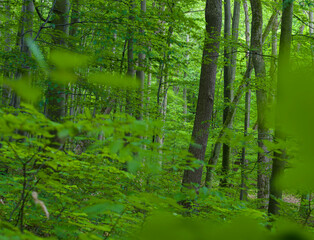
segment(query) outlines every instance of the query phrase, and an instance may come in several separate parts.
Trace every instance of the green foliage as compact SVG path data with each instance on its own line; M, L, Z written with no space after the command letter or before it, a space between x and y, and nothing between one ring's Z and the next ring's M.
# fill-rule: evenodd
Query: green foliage
M287 77L284 103L281 107L283 120L282 125L289 135L287 142L276 142L265 141L270 157L279 146L288 148L289 162L286 177L283 182L286 187L285 198L292 198L280 202L285 219L277 220L269 232L269 220L265 210L257 208L260 200L255 199L257 154L262 151L257 145L257 130L253 129L257 118L255 89L266 89L273 95L276 83L270 77L261 84L261 79L252 79L252 99L250 125L247 136L243 136L243 116L245 109L243 99L239 105L232 129L228 129L221 142L230 144L232 151L232 169L228 176L230 187L223 189L218 187L221 176L220 158L215 175L214 187L210 189L201 185L196 192L194 188L181 191L182 172L187 169L192 170L201 166L203 162L192 158L188 151L196 108L205 24L203 15L204 1L187 0L181 1L147 1L147 12L140 11L140 1L133 1L134 7L127 1L97 1L81 2L79 11L75 12L73 0L70 15L79 19L79 23L70 25L71 37L55 30L56 26L47 21L44 25L35 12L33 28L35 42L30 38L15 38L24 25L21 10L24 1L10 2L10 6L0 6L1 34L0 42L1 86L2 101L0 112L0 239L172 239L283 239L312 239L306 232L313 232L312 198L302 200L301 206L305 207L305 212L299 211L300 191L308 193L313 190L313 113L310 108L313 104L313 74L307 69ZM218 64L215 104L206 155L206 162L222 126L222 113L224 108L222 72L224 60L220 57ZM238 87L245 72L248 48L242 24L239 33L239 42L235 43L233 39L221 39L221 46L237 47L238 57L236 77L234 89ZM309 36L294 36L292 56L296 66L311 62ZM135 70L144 70L146 80L143 88L139 79L125 75L129 64L126 59L128 43L132 38L134 43L133 50ZM247 168L246 169L249 198L246 202L238 200L242 168L239 164L243 147L246 147ZM64 101L64 115L58 123L47 118L47 105L55 100L59 105ZM309 10L310 2L300 0L295 12L296 16L304 22L308 21L303 10ZM43 1L38 9L44 17L49 15L52 1ZM266 20L275 8L280 8L270 1L263 1ZM63 36L67 46L53 46L52 36ZM266 56L271 54L269 37L264 46L267 68L271 64ZM23 53L18 45L21 39L26 41L31 54ZM137 64L139 52L147 56L142 64ZM55 91L53 96L47 96L48 86ZM299 21L294 23L295 32L302 25ZM274 118L270 118L269 125L274 130ZM192 205L190 209L182 207L186 201ZM304 224L307 229L300 229L295 222ZM33 193L39 194L37 200L32 197ZM245 21L242 13L240 23ZM272 105L268 111L272 115ZM296 51L300 42L302 47ZM187 97L183 98L184 89Z

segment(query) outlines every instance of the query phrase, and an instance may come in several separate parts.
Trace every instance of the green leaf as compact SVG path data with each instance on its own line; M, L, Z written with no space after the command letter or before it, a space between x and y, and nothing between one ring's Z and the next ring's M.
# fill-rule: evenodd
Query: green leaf
M124 209L124 205L120 204L113 203L108 201L105 201L83 209L83 212L87 214L89 217L96 216L100 214L104 214L105 212L110 211L118 213L122 213Z
M31 79L26 77L24 77L22 78L17 80L13 80L5 79L4 82L7 86L11 87L17 94L19 96L24 100L33 102L37 102L38 101L41 94L41 89L37 87L32 86L31 83Z
M94 73L89 76L89 80L92 84L93 83L101 85L114 87L121 88L138 88L140 85L140 83L138 79L120 75L119 74L103 73Z
M52 64L61 69L71 69L77 67L81 67L87 65L87 62L88 64L90 58L87 56L82 55L75 53L67 51L55 51L51 52L50 60Z
M28 37L26 38L26 42L33 55L41 68L45 70L48 70L48 66L46 62L42 53L37 45L33 40L32 38Z

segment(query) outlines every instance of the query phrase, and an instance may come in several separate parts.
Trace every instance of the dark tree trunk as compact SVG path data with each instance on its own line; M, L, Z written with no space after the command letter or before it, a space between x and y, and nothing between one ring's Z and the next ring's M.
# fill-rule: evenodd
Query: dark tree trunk
M263 141L269 140L269 129L267 125L267 111L268 99L266 85L266 74L265 65L263 57L262 43L263 43L262 33L263 21L262 4L260 0L251 0L252 17L251 38L251 45L252 57L255 73L256 78L258 83L256 92L257 106L258 139L258 146L259 148L257 164L257 182L258 192L257 197L262 200L261 207L265 207L269 194L269 179L267 170L269 169L269 159L267 155L268 151Z
M139 43L141 44L141 51L138 56L138 66L140 69L136 71L136 75L140 82L140 90L137 95L139 106L138 105L138 110L136 116L137 119L143 119L143 110L144 94L145 74L144 70L145 64L145 58L144 47L145 47L143 43ZM141 1L141 10L144 15L146 11L146 0L142 0L144 1ZM144 29L140 29L140 32L143 36L144 34Z
M222 20L222 0L207 0L205 9L206 29L206 35L203 52L201 72L197 107L196 112L192 135L192 143L190 144L189 151L192 155L194 157L199 160L204 161L208 138L208 134L212 112L213 110L215 87L217 64L219 48L219 43L218 38L220 37ZM185 170L184 172L182 184L190 188L194 185L197 189L200 185L202 179L203 165L198 168L193 170Z
M275 132L275 140L276 142L285 140L285 136L279 122L280 116L280 110L279 108L282 104L282 86L284 86L286 77L290 74L286 71L289 69L290 61L291 36L292 30L293 6L293 2L289 0L283 0L283 9L281 25L281 31L279 53L278 68L277 91L277 107L276 115ZM270 195L269 200L268 213L271 214L278 215L280 210L279 204L278 200L282 199L282 189L277 183L278 179L283 175L285 166L285 149L278 149L274 154L273 161L271 178L270 185Z
M230 110L227 117L223 127L219 134L219 135L216 141L213 149L211 153L210 158L208 162L209 166L207 168L205 183L207 187L211 187L213 179L215 168L216 165L218 160L222 144L221 141L225 134L227 127L227 126L232 120L235 114L237 106L245 89L248 89L248 85L251 74L253 69L252 58L252 54L248 53L249 55L249 60L242 84L239 87L236 93L230 106L231 106ZM268 34L263 34L263 43ZM272 22L272 19L268 20ZM246 36L247 34L248 36L248 30L247 32Z
M231 11L230 0L224 0L224 38L225 40L224 53L224 101L225 105L223 113L223 122L225 122L229 111L230 111L230 104L232 100L232 93L233 95L232 86L232 75L231 70L232 72L231 63L231 48L229 43L231 34ZM221 187L227 187L229 181L227 180L230 168L230 153L231 155L230 147L228 143L223 143L222 168L222 178L220 184ZM227 127L231 128L232 124L232 120ZM229 143L229 138L226 139Z
M66 46L67 37L69 33L69 27L68 23L69 19L69 14L70 0L56 0L55 5L53 11L53 15L52 22L55 27L53 37L52 39L55 46L56 49L59 46ZM62 85L54 82L48 81L48 86L46 98L47 103L46 114L48 117L50 119L57 122L60 122L62 117L65 116L65 108L64 104L65 100L65 87Z
M246 201L248 198L248 188L246 183L248 178L246 173L247 169L248 160L246 158L246 148L247 147L243 146L241 156L241 181L240 200ZM247 78L247 84L248 88L245 97L245 106L244 127L244 136L245 138L248 134L248 130L250 125L250 113L251 97L250 80L250 76L246 76ZM245 14L245 28L246 44L249 45L250 39L249 17L248 10L247 1L245 0L243 2L243 6ZM251 54L248 52L247 68L249 69L251 65Z

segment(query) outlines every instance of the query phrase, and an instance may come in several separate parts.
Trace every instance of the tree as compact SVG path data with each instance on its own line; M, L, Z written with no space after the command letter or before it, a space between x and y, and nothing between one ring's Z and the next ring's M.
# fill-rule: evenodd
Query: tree
M267 91L265 61L264 63L262 44L263 43L262 34L263 21L262 4L260 0L251 0L252 19L251 34L251 51L254 68L256 77L258 81L258 84L256 92L257 108L258 139L259 153L258 151L257 170L258 174L257 178L258 194L257 193L258 198L264 200L268 198L269 190L269 180L267 171L269 162L268 151L266 146L264 142L269 140L269 128L267 125L267 110L268 100ZM263 202L261 207L265 207L266 202Z
M56 0L54 5L52 6L53 10L52 23L54 27L53 32L52 41L55 46L53 49L64 46L67 46L67 39L69 32L69 18L70 0ZM47 101L46 111L46 115L53 121L60 122L62 118L66 115L65 108L65 89L63 85L58 83L53 82L49 80L48 85L46 97Z
M279 56L278 65L277 90L277 104L275 132L275 141L277 142L285 140L285 135L283 131L282 127L280 123L281 119L280 112L280 106L282 106L282 87L284 84L286 77L289 76L290 57L291 39L292 28L293 8L293 1L287 0L283 0L282 9L281 31L280 40ZM282 198L282 189L278 182L279 178L283 176L285 165L286 152L285 149L277 149L274 154L272 166L272 170L270 184L270 192L268 209L268 213L271 214L278 215L280 210L279 202Z
M138 66L140 69L136 71L136 75L137 77L140 81L140 92L138 93L139 97L138 96L139 102L139 108L137 116L138 119L143 119L143 110L144 94L145 76L144 68L145 66L145 59L144 46L145 46L142 42L141 47L142 48L138 56ZM145 14L146 10L146 0L142 0L144 1L141 1L141 8L142 14ZM140 29L140 34L142 35L146 34L145 33L143 29Z
M208 132L210 124L210 121L213 109L215 89L217 64L219 45L219 39L221 30L222 14L222 2L219 0L207 0L205 10L206 30L205 41L203 51L202 63L200 80L197 106L193 129L192 136L192 143L190 144L189 151L192 155L192 156L201 161L204 161L208 138ZM185 170L183 177L182 184L190 188L196 186L196 190L200 186L202 178L203 165L198 168L193 170Z
M226 43L230 40L231 34L231 11L230 0L226 0L224 3L224 37L225 41L224 52L224 59L225 63L224 68L224 98L225 106L223 114L223 121L225 122L229 111L230 105L232 101L233 88L232 83L232 74L231 69L232 71L231 60L231 48L229 44ZM228 143L223 144L222 167L222 175L223 177L220 183L222 187L227 187L227 179L230 168L230 147ZM231 128L232 121L228 127Z
M247 200L248 198L247 185L247 179L248 177L246 172L247 170L247 165L248 163L246 153L246 147L244 146L242 147L241 158L241 185L240 196L240 200ZM246 83L248 87L247 91L245 95L245 106L244 127L244 137L248 137L248 131L250 124L251 99L251 90L249 86L250 85L249 78L249 74L246 75L247 79ZM248 10L247 1L245 0L243 2L243 6L245 14L245 29L246 43L249 47L250 39L249 17ZM247 69L249 69L251 64L251 55L249 51L248 52Z

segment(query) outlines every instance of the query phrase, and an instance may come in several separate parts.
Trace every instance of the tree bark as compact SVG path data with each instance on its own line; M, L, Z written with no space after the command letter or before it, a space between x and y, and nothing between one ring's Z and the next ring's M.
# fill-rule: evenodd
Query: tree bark
M247 147L243 146L241 156L241 185L240 196L240 200L245 201L247 201L248 197L248 188L246 183L248 178L246 173L247 169L248 161L246 158L246 148ZM245 106L244 127L244 137L247 137L250 124L250 116L251 94L250 84L249 77L251 76L247 76L247 84L248 88L245 97ZM249 45L250 39L250 34L249 18L247 2L246 0L243 1L243 6L245 14L245 28L246 44ZM248 51L248 58L247 63L248 69L251 64L251 56Z
M310 37L313 37L314 30L314 26L313 11L311 10L310 9L308 13L309 17L309 29ZM314 66L314 45L312 40L311 42L311 46L312 62L312 66Z
M288 69L289 71L290 59L291 37L292 29L293 7L293 3L289 0L283 0L283 6L281 26L281 31L279 51L278 69L277 92L277 105L275 129L275 140L276 142L285 140L285 135L279 121L280 119L280 107L283 103L282 94L282 87L285 83L286 76L289 76ZM282 198L282 188L277 184L278 180L284 173L286 153L285 149L278 149L274 154L273 161L271 178L270 183L270 195L269 200L268 213L271 214L278 215L280 210L279 202Z
M138 108L139 108L137 115L137 119L142 120L143 118L144 113L143 112L144 93L145 75L144 69L145 65L145 60L144 45L145 44L141 43L141 51L138 56L138 66L140 69L136 71L136 75L140 82L140 90L138 94L138 100L139 104ZM142 0L144 1L141 1L141 10L145 15L146 9L146 0ZM142 29L140 29L140 34L143 35L144 35L144 30Z
M128 67L127 74L132 77L133 77L135 72L134 69L134 46L133 31L129 26L128 31L128 45L127 49ZM131 26L132 25L132 21L134 21L133 10L135 8L133 0L130 0L129 3L129 8L130 14L129 18L130 22L130 26Z
M193 157L201 161L204 161L208 138L208 132L210 124L210 121L213 109L215 89L217 64L219 47L219 42L218 40L220 36L222 21L222 0L207 0L206 3L205 14L206 24L206 34L203 52L201 72L198 99L196 113L192 135L192 143L190 144L189 151ZM182 184L190 188L194 187L198 189L201 183L202 178L203 166L201 166L193 170L186 170L185 169Z
M229 111L230 111L230 104L232 100L232 93L233 95L232 87L233 83L232 79L231 58L231 48L229 43L231 34L231 11L230 0L224 0L224 37L225 41L224 52L224 105L225 103L223 114L223 122L225 122ZM220 184L221 187L227 187L228 183L227 177L229 173L230 167L230 158L231 150L229 145L230 139L228 138L225 140L228 142L223 144L222 167L222 178ZM229 130L232 126L232 120L228 126Z
M8 106L12 91L11 90L7 85L3 84L2 89L2 99L1 101L4 106ZM0 37L3 37L5 35L6 35L5 42L4 51L9 52L11 51L11 38L12 32L11 29L9 33L2 32L1 30L0 35ZM1 1L1 8L4 8L6 12L5 16L8 24L9 22L10 24L11 13L10 4L10 0L6 1ZM3 76L6 78L10 78L11 73L9 69L8 63L5 63L5 65L3 71ZM1 22L0 20L0 24L4 24Z
M188 87L184 86L183 91L183 99L184 103L183 110L184 118L184 122L188 121L187 120L186 118L187 114L187 88ZM188 44L190 40L190 38L189 33L186 38L186 43ZM187 70L184 70L184 77L185 81L188 75L187 74ZM187 52L186 56L187 66L188 64L189 59L189 55Z
M52 38L54 45L53 49L55 49L59 46L66 46L67 37L69 34L69 16L70 0L56 0L53 12L52 24L55 26L54 31ZM48 87L46 97L47 104L46 113L47 117L53 121L60 122L63 116L65 116L65 108L64 104L65 100L65 88L63 85L52 82L49 79L48 83Z
M211 187L214 175L215 167L217 163L219 156L221 148L221 141L222 139L225 135L226 128L226 124L224 124L223 128L222 128L216 141L214 147L212 151L209 159L208 164L206 175L205 184L207 187ZM248 83L249 83L248 79L250 78L252 70L253 70L252 58L252 54L249 53L249 61L243 80L238 89L236 93L230 106L231 106L230 113L229 111L227 119L225 122L227 123L233 119L238 104L244 91L244 90L248 89ZM263 37L263 43L265 39ZM248 31L246 35L250 34L248 33ZM266 39L267 35L265 35Z
M71 13L71 25L69 30L69 34L71 37L71 39L70 44L69 44L72 49L76 49L75 48L78 42L76 37L78 30L78 24L77 24L80 20L79 15L80 17L80 0L73 0L73 2L71 8L72 12Z
M252 58L256 77L258 81L259 86L257 86L256 94L257 104L257 112L258 134L258 145L259 149L257 163L257 187L258 189L257 198L262 199L261 206L263 209L266 205L266 199L268 199L269 191L269 179L267 171L269 168L269 163L270 159L267 155L268 151L264 142L264 141L268 141L270 136L269 131L267 124L267 111L268 99L266 85L267 87L266 78L266 72L264 60L263 56L262 43L263 43L262 32L263 21L262 4L260 0L251 0L252 18L251 41Z

